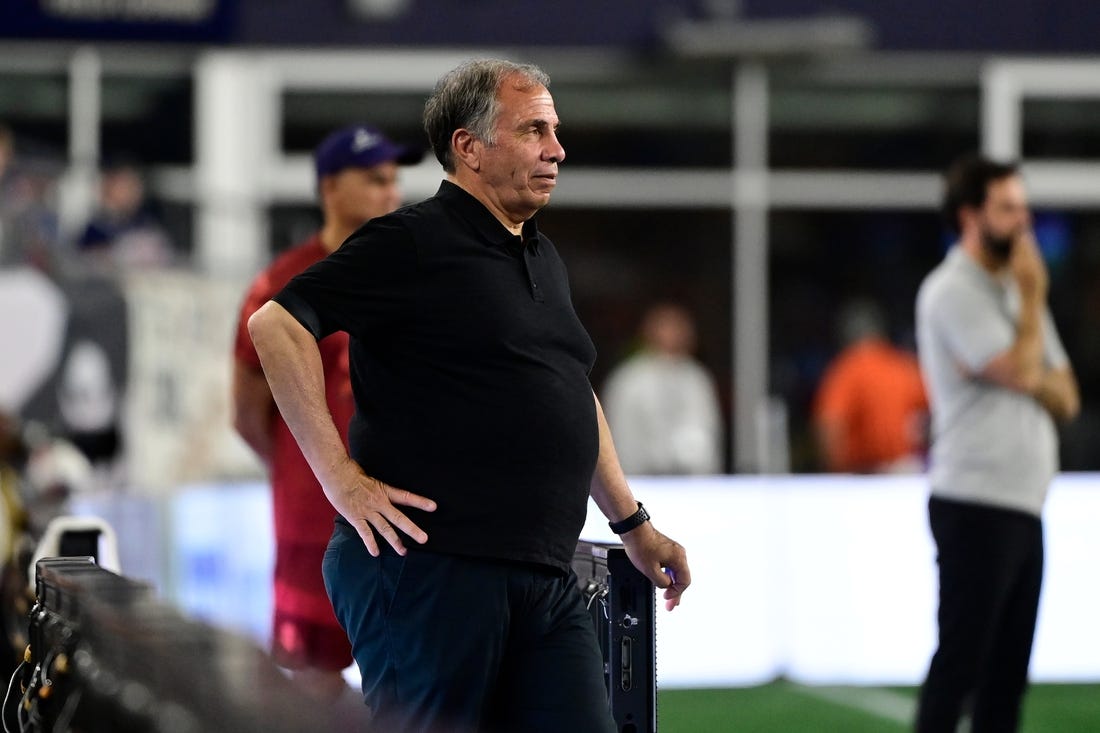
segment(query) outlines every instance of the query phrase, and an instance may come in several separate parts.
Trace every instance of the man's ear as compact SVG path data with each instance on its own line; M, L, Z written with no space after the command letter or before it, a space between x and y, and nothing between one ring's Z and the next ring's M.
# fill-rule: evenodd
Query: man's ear
M333 175L326 175L319 178L317 184L318 198L323 201L326 196L330 193L335 185L335 180Z
M961 205L957 211L957 223L960 232L972 226L977 220L979 216L979 209L969 205Z
M461 127L453 132L451 140L452 151L457 164L463 165L474 171L478 171L480 167L480 156L483 145L480 140L468 130Z

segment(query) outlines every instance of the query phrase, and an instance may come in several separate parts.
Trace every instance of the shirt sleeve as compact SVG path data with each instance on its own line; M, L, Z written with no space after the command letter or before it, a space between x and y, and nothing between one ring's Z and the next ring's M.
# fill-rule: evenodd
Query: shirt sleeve
M286 309L319 340L334 332L345 331L356 338L370 338L397 327L409 313L415 292L416 252L412 236L397 218L391 215L372 220L344 243L338 250L294 277L273 299Z
M932 305L931 316L937 332L941 334L955 360L961 364L971 373L979 373L998 355L1012 346L1016 332L1015 324L1009 313L997 303L993 293L957 280L944 280L939 296Z
M1069 365L1069 360L1048 307L1044 312L1043 317L1044 351L1044 360L1048 368L1059 369Z

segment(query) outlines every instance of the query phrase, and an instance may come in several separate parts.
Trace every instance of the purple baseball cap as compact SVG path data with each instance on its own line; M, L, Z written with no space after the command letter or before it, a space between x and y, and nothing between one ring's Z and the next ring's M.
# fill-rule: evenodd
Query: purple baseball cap
M413 147L394 143L379 130L369 125L362 124L344 128L332 133L321 142L315 150L314 157L317 178L337 173L346 168L353 167L369 168L384 162L394 161L401 165L417 164L423 157L424 150Z

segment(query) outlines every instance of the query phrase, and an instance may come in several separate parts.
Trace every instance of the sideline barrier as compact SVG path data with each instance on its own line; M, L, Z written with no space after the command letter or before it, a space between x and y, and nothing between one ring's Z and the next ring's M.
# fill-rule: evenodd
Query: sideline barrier
M807 684L917 684L922 678L935 641L936 564L926 516L927 480L919 476L729 476L690 478L633 478L630 483L662 531L687 547L694 583L675 612L657 611L658 682L661 688L755 685L782 676ZM245 631L262 642L269 623L272 546L268 492L262 483L182 486L166 508L171 565L166 592L183 610L218 624ZM1044 590L1032 666L1032 680L1039 682L1100 681L1100 590L1095 582L1096 558L1100 557L1100 473L1061 474L1052 486L1045 517L1047 548ZM592 503L582 539L606 542L616 540ZM116 523L121 551L129 543L159 539L133 536Z
M806 684L919 684L935 645L936 576L934 547L927 524L927 481L917 476L780 476L679 479L633 478L631 484L663 532L686 546L694 580L680 607L671 613L658 612L657 631L660 687L734 686L764 682L781 675ZM1100 474L1062 474L1053 482L1045 514L1046 554L1045 582L1031 670L1035 682L1100 681L1100 590L1095 582L1095 563L1100 554L1100 534L1095 527L1100 511ZM598 511L591 505L583 537L602 541L612 536Z
M292 683L259 647L246 638L182 617L175 609L158 601L151 588L96 565L91 557L50 557L36 561L36 604L30 613L29 638L24 661L15 672L3 705L4 731L9 730L9 721L17 721L20 730L36 733L77 729L86 733L215 733L304 733L337 730L364 730L369 727L366 707L346 699L319 704ZM20 696L10 695L18 680Z

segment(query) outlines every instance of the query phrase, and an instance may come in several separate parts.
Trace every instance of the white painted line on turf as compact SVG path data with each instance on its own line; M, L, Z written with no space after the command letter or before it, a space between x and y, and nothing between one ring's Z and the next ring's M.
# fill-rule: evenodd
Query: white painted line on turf
M846 707L863 711L881 718L908 725L914 720L916 704L915 699L902 693L876 688L841 686L809 686L790 682L792 688L803 694Z

